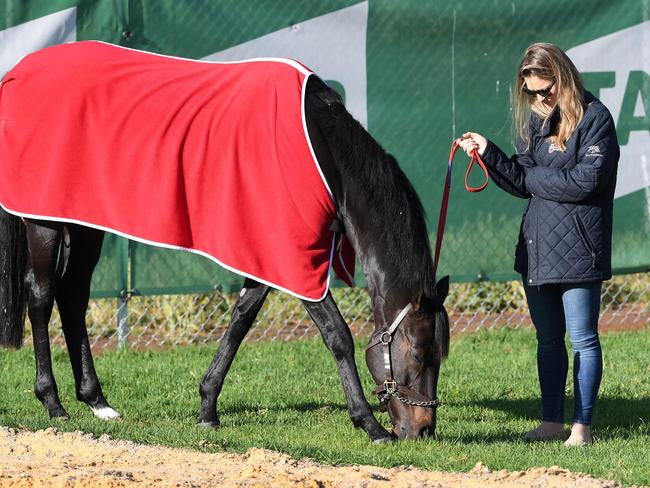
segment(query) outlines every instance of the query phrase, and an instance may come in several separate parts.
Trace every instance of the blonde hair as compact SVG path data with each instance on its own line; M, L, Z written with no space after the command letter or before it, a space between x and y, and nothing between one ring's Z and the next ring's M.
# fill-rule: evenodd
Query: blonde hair
M549 122L550 113L544 113L541 105L536 96L524 93L525 77L534 76L554 82L557 88L556 106L560 111L560 120L556 132L551 135L551 139L557 147L565 151L565 143L572 135L583 116L585 107L584 96L584 87L577 69L573 63L561 49L551 43L535 43L527 48L523 56L517 72L513 97L513 127L515 135L523 141L525 148L529 148L528 122L531 111L536 112L544 118L544 125Z

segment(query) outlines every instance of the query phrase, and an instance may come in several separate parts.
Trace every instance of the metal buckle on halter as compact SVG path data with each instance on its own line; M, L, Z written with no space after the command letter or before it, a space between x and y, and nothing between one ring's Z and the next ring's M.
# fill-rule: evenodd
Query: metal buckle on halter
M379 339L380 343L381 343L384 345L389 345L392 340L392 335L389 331L385 331L380 335ZM385 337L387 336L387 338L385 341Z
M396 381L392 380L385 380L384 383L384 387L387 394L391 394L395 392L397 389L397 385Z

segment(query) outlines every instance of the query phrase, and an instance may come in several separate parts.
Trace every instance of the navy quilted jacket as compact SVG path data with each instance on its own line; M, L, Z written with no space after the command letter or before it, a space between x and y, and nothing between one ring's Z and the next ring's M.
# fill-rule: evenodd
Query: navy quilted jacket
M523 216L515 258L515 270L522 273L530 286L554 283L574 283L605 280L611 277L611 249L613 202L617 168L620 152L613 120L607 108L587 91L585 98L588 104L583 117L570 139L566 143L566 150L562 151L549 139L559 119L559 114L555 112L545 126L541 117L533 113L529 122L530 143L528 150L523 150L520 143L517 154L509 158L494 144L489 141L483 157L492 178L501 188L518 197L530 200Z

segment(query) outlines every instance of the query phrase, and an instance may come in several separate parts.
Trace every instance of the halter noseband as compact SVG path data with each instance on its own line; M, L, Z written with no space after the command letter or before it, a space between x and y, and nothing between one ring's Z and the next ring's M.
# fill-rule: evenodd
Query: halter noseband
M399 385L393 377L392 371L391 352L390 345L393 339L393 336L401 322L412 308L412 304L408 303L399 313L390 326L382 332L380 334L377 340L367 346L366 350L380 344L383 344L383 350L384 366L387 379L372 392L379 395L379 399L382 404L387 404L392 396L405 404L427 408L436 408L441 403L437 397L430 399L408 387Z

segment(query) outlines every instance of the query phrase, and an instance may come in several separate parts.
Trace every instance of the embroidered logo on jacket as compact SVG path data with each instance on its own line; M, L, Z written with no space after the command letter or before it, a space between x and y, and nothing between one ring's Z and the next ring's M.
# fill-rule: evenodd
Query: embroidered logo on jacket
M554 142L551 142L549 146L548 152L549 154L558 151L562 151L562 149L558 146L555 145Z
M588 147L586 154L586 156L592 156L594 157L601 156L600 149L598 145L593 145Z

